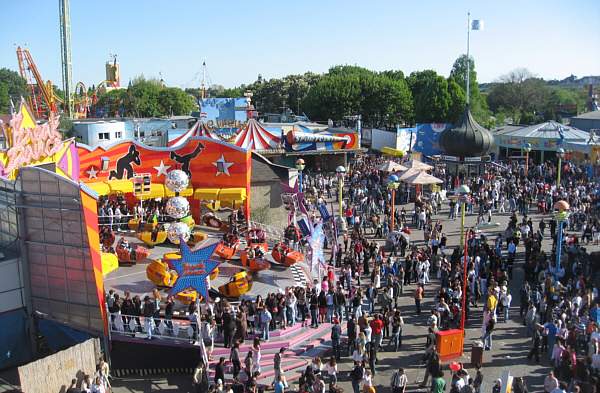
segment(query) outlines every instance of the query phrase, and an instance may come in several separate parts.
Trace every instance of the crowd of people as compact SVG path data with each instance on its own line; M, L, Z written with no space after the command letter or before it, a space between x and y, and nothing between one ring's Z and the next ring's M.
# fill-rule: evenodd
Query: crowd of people
M110 381L111 378L109 365L102 356L96 366L96 372L91 376L86 374L79 383L77 378L72 379L70 384L66 389L66 393L108 393L112 387Z
M330 392L337 392L338 373L337 364L347 355L354 364L348 377L355 393L362 391L374 392L379 351L400 351L404 324L402 297L412 297L416 316L426 313L423 361L426 371L422 386L426 386L431 376L431 392L441 393L445 388L435 337L437 332L454 328L481 328L481 341L485 350L492 350L494 332L501 324L518 318L512 308L513 298L518 296L519 315L531 340L531 350L527 358L537 361L546 356L552 369L545 385L546 393L577 392L594 393L600 365L599 301L594 267L585 247L600 241L600 224L595 210L599 202L598 186L576 167L563 169L561 187L556 184L556 167L552 161L529 166L528 170L490 166L480 175L456 178L437 164L432 172L443 180L442 190L452 191L459 183L468 185L471 192L464 204L440 191L427 195L417 195L414 204L407 205L413 191L406 185L396 192L396 208L392 208L391 190L386 187L384 174L373 169L382 160L365 155L348 169L343 206L349 232L339 239L338 252L331 257L327 273L322 281L286 288L233 305L224 299L202 304L199 311L193 302L186 311L190 322L198 332L194 339L203 340L210 361L216 338L223 337L224 346L231 349L233 391L257 391L256 377L261 374L261 339L252 337L252 348L245 354L239 354L239 347L253 334L260 334L263 343L269 341L271 331L288 327L298 323L315 328L324 323L332 323L332 358L316 367L314 362L301 376L299 391L324 392L328 380ZM160 295L142 300L127 293L122 297L112 292L108 301L113 320L128 315L173 318L173 306L167 302L162 315ZM314 197L308 199L314 208L338 192L334 177L305 174L304 185ZM477 216L476 225L468 229L465 236L466 250L458 243L450 244L444 230L444 221L458 218L463 207L468 217ZM480 393L484 372L478 367L473 379L463 369L453 373L450 390L456 393ZM572 212L564 225L561 260L557 267L558 223L551 213L558 200L568 201ZM224 390L225 374L208 381L203 362L193 376L199 392ZM492 225L495 213L509 216L509 223L497 237L490 238L479 228L486 222ZM408 382L402 368L391 377L390 386L393 393L403 392ZM287 388L280 357L272 384L278 392ZM377 239L388 237L393 216L397 232L386 249ZM515 389L522 392L525 386L522 379L516 381ZM297 241L297 230L288 229L289 238ZM517 276L519 284L514 284L514 270L522 269ZM341 321L347 321L346 332L339 330ZM342 352L340 342L347 339L347 347ZM434 306L423 311L424 301ZM103 202L103 206L121 202ZM475 318L473 309L480 309Z

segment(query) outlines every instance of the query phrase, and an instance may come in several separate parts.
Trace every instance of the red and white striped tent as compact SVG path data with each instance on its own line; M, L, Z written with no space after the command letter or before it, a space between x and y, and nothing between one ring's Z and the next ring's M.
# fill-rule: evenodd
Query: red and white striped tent
M247 123L247 128L242 128L237 132L234 144L239 147L247 149L261 150L274 149L278 148L280 146L281 140L280 136L276 136L269 131L265 129L254 119L249 119Z
M205 122L200 118L190 130L179 137L168 143L170 147L176 146L175 147L183 145L191 137L198 136L202 136L207 137L218 140L222 140L222 138L215 132L209 129Z

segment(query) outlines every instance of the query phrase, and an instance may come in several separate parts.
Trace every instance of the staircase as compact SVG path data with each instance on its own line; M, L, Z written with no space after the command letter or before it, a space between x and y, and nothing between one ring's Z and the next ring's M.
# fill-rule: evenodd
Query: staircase
M282 356L282 367L285 373L286 379L290 385L292 380L298 378L315 357L321 357L324 365L329 360L329 356L325 357L331 350L331 323L320 324L318 328L302 327L300 322L283 330L271 331L269 343L261 341L261 374L255 379L259 385L269 385L273 380L275 373L273 366L274 355L283 347L287 349ZM229 359L230 349L222 347L223 338L216 338L209 369L209 382L213 380L215 367L220 357L224 357L226 366L230 365ZM239 347L242 369L239 376L243 380L248 379L244 370L244 359L251 348L254 337L261 337L255 334L249 336L245 343ZM230 372L226 372L226 384L232 382L232 376ZM344 331L346 323L340 325Z

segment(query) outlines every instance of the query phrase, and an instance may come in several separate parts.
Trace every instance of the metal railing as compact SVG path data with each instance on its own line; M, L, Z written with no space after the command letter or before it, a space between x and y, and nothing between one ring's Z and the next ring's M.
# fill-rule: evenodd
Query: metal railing
M118 313L109 313L109 335L128 336L132 338L146 339L150 337L173 341L197 341L199 338L198 324L194 330L193 324L189 320L181 319L175 319L157 318L129 315Z
M284 236L284 230L277 228L264 224L253 221L248 221L249 228L260 228L264 231L267 238L274 241L281 241Z

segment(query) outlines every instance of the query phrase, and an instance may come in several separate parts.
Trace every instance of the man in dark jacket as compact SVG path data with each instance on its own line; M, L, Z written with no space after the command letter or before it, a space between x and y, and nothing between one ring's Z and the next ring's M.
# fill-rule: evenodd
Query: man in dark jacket
M155 313L156 309L155 303L149 296L145 296L144 301L143 314L145 318L145 323L148 329L148 334L147 339L150 340L152 339L152 334L154 331L154 324L153 317Z
M235 320L229 309L225 309L227 310L222 314L222 320L224 336L224 344L225 348L229 348L232 346L234 330L235 330Z
M343 290L339 285L333 297L335 312L335 318L342 320L343 316L342 314L342 310L346 304L346 297ZM347 318L348 320L348 316L347 314Z
M213 381L214 381L215 385L218 385L218 381L220 380L222 384L225 379L225 375L224 377L225 372L224 365L225 359L226 358L222 357L219 359L219 363L215 366L215 373Z
M356 318L354 313L352 313L346 327L347 328L348 342L347 340L348 346L348 356L351 356L355 348L355 344L357 336L357 325Z
M434 377L438 376L441 370L441 361L440 356L436 350L434 344L429 350L428 354L428 358L425 376L424 375L424 379L419 386L424 388L427 384L428 379L430 375Z

